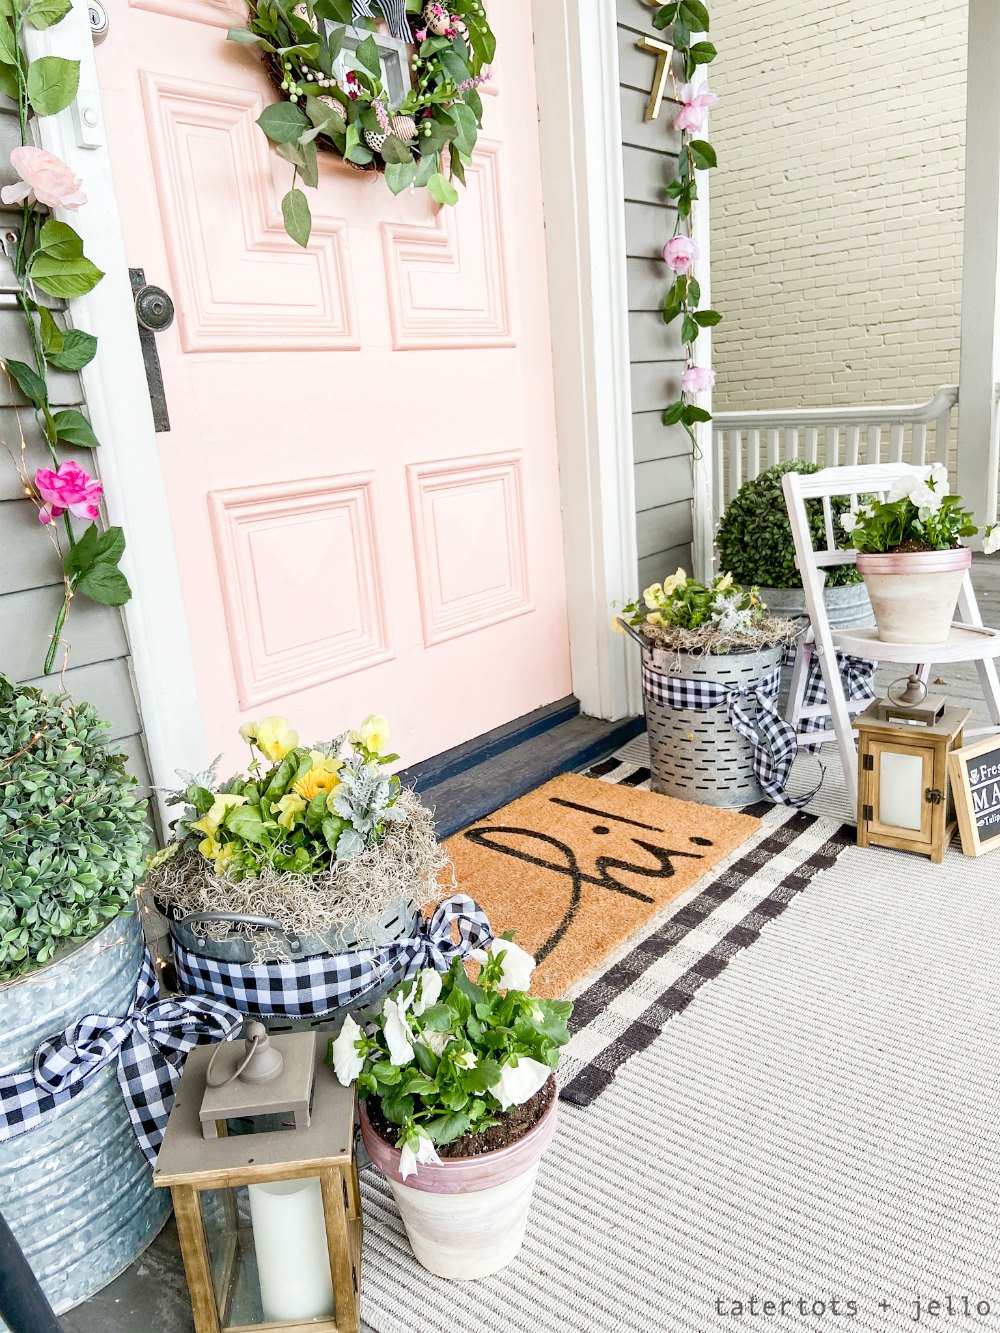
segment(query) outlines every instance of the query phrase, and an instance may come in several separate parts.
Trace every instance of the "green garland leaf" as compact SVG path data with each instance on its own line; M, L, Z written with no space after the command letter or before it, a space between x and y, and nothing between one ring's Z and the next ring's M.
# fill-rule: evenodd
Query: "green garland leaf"
M7 359L5 364L9 373L24 395L37 409L45 411L48 404L48 392L47 385L34 368L19 360Z
M80 61L54 56L43 56L31 61L28 68L26 86L28 98L35 113L41 116L53 115L67 108L74 100L78 92Z
M54 368L66 371L78 371L90 363L96 355L98 341L95 336L78 329L68 329L62 335L62 347L51 354L45 350L45 358Z
M714 45L710 42L700 42L691 46L687 54L689 58L694 65L711 63L717 57L717 51Z
M70 11L72 7L71 0L30 0L24 13L28 21L35 29L45 29L61 21Z
M67 224L50 219L42 226L36 248L29 264L29 276L41 290L55 297L66 299L85 294L94 288L104 275L83 253L83 242L73 228Z
M689 145L692 159L696 167L700 169L707 169L714 168L717 164L717 156L714 148L709 142L702 140L692 140Z
M700 0L680 0L679 11L683 19L693 31L709 31L710 21L708 10Z
M65 443L91 449L99 447L99 442L90 423L79 410L71 408L54 413L53 419L59 440Z

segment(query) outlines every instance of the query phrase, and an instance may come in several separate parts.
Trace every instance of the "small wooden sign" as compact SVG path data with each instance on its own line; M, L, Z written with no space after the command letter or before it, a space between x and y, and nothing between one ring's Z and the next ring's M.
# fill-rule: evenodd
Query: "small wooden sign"
M975 857L1000 847L1000 736L993 735L951 752L948 761L963 853Z

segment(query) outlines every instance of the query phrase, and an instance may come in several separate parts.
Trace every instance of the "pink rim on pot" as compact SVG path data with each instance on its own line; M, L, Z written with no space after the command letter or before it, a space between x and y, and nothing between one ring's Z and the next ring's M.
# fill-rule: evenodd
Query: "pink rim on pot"
M893 552L876 554L858 553L856 566L864 579L875 616L879 641L913 644L942 643L948 639L963 581L971 564L971 548L959 547L937 551Z
M372 1126L363 1101L360 1105L360 1123L363 1142L371 1158L389 1180L415 1190L440 1194L456 1194L487 1189L514 1179L536 1164L554 1137L557 1117L558 1094L557 1090L542 1117L524 1136L506 1147L473 1157L443 1159L440 1165L432 1163L419 1166L417 1172L404 1181L399 1173L400 1151L385 1141Z

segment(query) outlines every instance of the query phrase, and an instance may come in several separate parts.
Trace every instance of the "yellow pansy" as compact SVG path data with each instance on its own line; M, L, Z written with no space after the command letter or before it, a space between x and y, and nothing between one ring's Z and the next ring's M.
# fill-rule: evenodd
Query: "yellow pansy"
M627 632L624 626L621 622L618 615L616 614L612 616L611 623L611 628L616 634L625 635Z
M658 582L646 588L643 593L643 597L645 604L648 609L652 610L661 604L664 591L663 585Z
M715 591L720 593L726 591L734 585L734 576L730 573L726 573L719 582L715 585Z
M647 623L654 625L661 626L665 624L664 615L658 611L652 611L647 617Z
M299 736L284 717L270 716L255 722L249 723L240 728L240 734L249 743L255 743L262 753L273 762L279 762L298 744Z
M371 751L378 753L386 749L389 741L389 724L385 715L372 715L366 717L359 728L349 734L349 740L352 744L361 745Z
M222 794L215 796L212 807L202 819L196 822L192 823L191 827L211 837L217 832L227 813L230 809L245 804L247 800L246 796L235 794Z
M686 583L687 579L686 571L682 568L678 568L676 572L663 581L663 593L668 596Z
M214 866L216 874L223 874L231 863L236 853L235 845L231 843L226 843L221 846L215 856L214 861Z
M307 802L299 795L292 793L288 793L272 806L272 810L278 810L277 822L287 830L291 830L298 816L302 814L307 807Z
M198 850L206 859L213 860L217 856L221 849L221 844L214 837L208 836L199 843Z
M308 803L320 792L331 792L341 784L335 773L314 764L293 786L292 790Z
M332 774L337 774L343 766L343 760L335 756L328 756L317 750L311 750L310 755L312 763L312 767L321 769Z

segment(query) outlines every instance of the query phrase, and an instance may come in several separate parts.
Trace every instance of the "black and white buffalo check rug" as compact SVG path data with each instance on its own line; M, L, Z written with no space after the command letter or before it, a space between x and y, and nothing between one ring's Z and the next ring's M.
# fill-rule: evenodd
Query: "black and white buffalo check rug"
M754 944L767 924L779 916L819 871L829 868L855 835L836 819L763 802L747 811L762 819L757 832L616 952L593 979L576 985L568 994L574 1001L570 1040L559 1069L562 1100L585 1107L606 1088L624 1062L650 1045L667 1022L685 1009L701 986L719 975L735 955ZM614 756L589 770L589 776L645 789L649 787L648 745L642 736Z
M1000 881L989 856L971 861L952 848L938 867L918 855L848 845L839 829L844 814L833 754L816 820L782 811L765 814L756 853L745 844L579 989L580 1019L560 1077L585 1106L562 1100L556 1137L541 1163L523 1249L508 1269L474 1283L449 1283L422 1270L411 1254L388 1184L373 1167L362 1172L365 1225L361 1316L367 1333L678 1333L812 1333L839 1328L888 1333L927 1326L966 1333L1000 1327L1000 1117L1000 972L997 957ZM603 776L641 782L645 751L638 741Z

